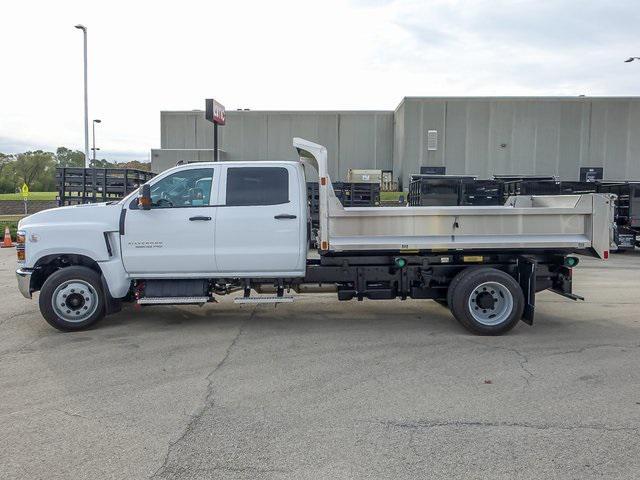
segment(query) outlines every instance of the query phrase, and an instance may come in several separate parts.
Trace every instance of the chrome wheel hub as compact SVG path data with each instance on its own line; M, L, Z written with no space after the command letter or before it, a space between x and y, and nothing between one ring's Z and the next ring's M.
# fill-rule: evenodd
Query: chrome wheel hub
M98 306L98 300L97 293L90 284L83 280L70 280L59 285L54 292L52 298L52 306L57 315L62 319L69 322L79 323L85 320L95 313Z
M499 324L507 320L513 310L514 304L513 296L505 286L497 282L486 282L477 286L471 293L468 300L468 307L471 314L475 320L484 325L490 326Z

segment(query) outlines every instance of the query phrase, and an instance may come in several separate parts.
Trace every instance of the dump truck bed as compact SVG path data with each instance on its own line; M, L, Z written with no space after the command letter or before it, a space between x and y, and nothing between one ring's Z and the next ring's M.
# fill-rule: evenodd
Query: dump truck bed
M614 215L612 194L588 194L559 196L511 196L503 206L372 207L343 207L334 194L328 173L326 148L296 137L294 144L302 156L311 160L318 171L320 189L318 246L322 253L362 252L416 250L438 251L445 250L567 250L589 252L601 258L607 258L610 250L616 248L613 239Z

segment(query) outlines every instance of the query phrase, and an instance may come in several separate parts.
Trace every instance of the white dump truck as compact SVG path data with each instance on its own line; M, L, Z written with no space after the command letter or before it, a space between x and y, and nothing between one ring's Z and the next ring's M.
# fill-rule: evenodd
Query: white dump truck
M62 207L34 214L19 222L17 284L26 298L39 291L39 308L46 321L62 331L79 330L120 309L123 301L147 305L172 304L202 304L214 301L217 296L236 293L235 303L291 302L295 292L334 291L339 300L432 299L449 308L456 319L474 333L494 335L507 331L520 320L533 323L536 292L547 289L574 300L580 298L572 293L572 268L579 262L574 252L606 259L613 244L613 196L600 194L512 197L502 206L344 208L336 198L328 172L326 147L295 137L293 142L301 161L230 162L185 164L165 171L119 202ZM319 187L319 227L316 238L311 239L305 176L313 166L317 172ZM317 249L309 249L312 239Z

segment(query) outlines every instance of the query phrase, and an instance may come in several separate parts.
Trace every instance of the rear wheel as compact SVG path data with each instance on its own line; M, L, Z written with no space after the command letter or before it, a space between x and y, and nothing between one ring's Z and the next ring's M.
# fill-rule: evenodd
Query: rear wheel
M40 292L39 305L41 313L49 324L61 331L73 331L88 328L104 316L104 295L99 274L87 267L79 266L73 266L60 269L47 278Z
M462 325L473 333L485 335L499 335L508 331L521 319L524 307L524 296L520 287L513 277L502 271L491 268L479 268L466 272L461 272L451 284L449 294L451 310L454 316Z

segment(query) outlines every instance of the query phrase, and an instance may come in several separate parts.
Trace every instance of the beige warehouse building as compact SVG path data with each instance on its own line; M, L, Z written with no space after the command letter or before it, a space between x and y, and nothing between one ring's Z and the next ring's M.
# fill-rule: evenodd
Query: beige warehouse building
M299 136L323 144L328 148L331 177L336 180L345 180L349 168L371 168L391 170L406 189L411 174L420 172L420 166L445 166L448 174L470 174L489 179L493 174L531 174L556 175L565 180L578 180L580 167L604 167L604 179L640 179L640 97L405 97L394 111L227 111L227 125L219 128L220 160L250 160L297 159L291 144L292 137ZM175 165L177 161L211 161L213 157L213 125L205 120L203 111L161 111L161 148L152 150L152 170L158 172Z

